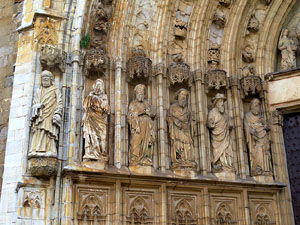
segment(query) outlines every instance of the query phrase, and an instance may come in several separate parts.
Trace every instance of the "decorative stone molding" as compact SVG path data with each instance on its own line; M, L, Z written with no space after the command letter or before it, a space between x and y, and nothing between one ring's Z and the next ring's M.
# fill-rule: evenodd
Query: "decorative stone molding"
M173 61L169 67L168 68L168 74L169 82L172 86L173 85L177 83L183 83L185 82L191 85L193 79L192 74L190 71L190 67L188 64L184 63L184 61L181 54L174 56Z
M99 221L105 219L106 215L103 213L105 212L100 199L99 200L99 196L96 194L90 193L89 195L85 196L83 196L83 201L81 205L78 214L77 212L78 219L86 221L95 221L93 220Z
M149 79L152 75L152 61L148 58L147 58L143 49L137 48L138 49L133 49L132 55L134 55L128 60L127 65L127 77L129 81L135 78L144 78Z
M254 224L258 224L259 225L261 224L274 225L277 223L273 221L271 221L271 219L266 209L263 205L261 205L257 208L256 212Z
M258 94L260 98L264 98L263 88L263 84L261 78L258 76L253 75L249 75L249 76L242 77L240 80L240 82L242 93L242 98L244 98L247 96L252 96Z
M23 207L25 208L29 207L27 208L35 208L40 209L42 204L42 199L41 194L40 192L36 192L32 191L33 192L25 192L23 203Z
M56 27L59 25L58 21L49 17L37 18L35 24L35 34L36 34L35 38L39 44L40 43L42 45L49 44L55 46L58 44L58 35Z
M56 176L57 174L58 162L57 158L49 157L41 157L37 158L36 157L32 158L29 158L28 161L28 171L32 176L41 177L47 177Z
M220 203L216 211L216 218L215 220L216 224L221 225L225 224L228 225L233 225L237 223L238 222L233 219L233 216L229 206L224 202L225 203Z
M207 92L210 89L220 90L222 88L226 88L228 84L226 75L226 71L222 70L211 70L206 73L206 83L208 88Z
M66 63L66 59L67 55L64 51L55 47L47 44L41 47L41 52L40 61L43 68L43 70L50 70L54 68L56 68L60 70L61 72L65 72Z

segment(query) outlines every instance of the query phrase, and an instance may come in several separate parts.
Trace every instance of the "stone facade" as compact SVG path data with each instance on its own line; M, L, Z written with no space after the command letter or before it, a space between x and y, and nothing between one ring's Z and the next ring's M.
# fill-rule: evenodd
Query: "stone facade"
M174 225L235 224L244 225L261 224L294 225L284 146L282 138L282 114L299 108L300 94L297 85L299 78L299 57L294 46L298 45L300 7L295 0L250 0L244 1L222 0L164 0L82 0L78 1L56 0L25 0L12 3L2 1L3 11L0 24L6 24L0 31L1 77L0 159L5 160L0 207L0 224L102 224L170 224ZM262 162L259 154L253 155L257 151L264 151L268 168L252 162ZM281 67L282 60L289 57L295 60L287 67ZM46 70L51 80L42 80ZM255 111L252 105L255 99L259 108ZM286 28L290 31L288 36L282 33ZM41 144L52 147L41 148Z

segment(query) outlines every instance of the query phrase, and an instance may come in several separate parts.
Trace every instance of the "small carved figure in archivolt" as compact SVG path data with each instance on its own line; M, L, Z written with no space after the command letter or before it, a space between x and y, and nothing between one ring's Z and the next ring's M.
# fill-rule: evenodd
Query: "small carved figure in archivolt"
M94 160L99 161L108 161L107 150L107 122L108 116L110 112L109 107L107 95L105 93L103 80L97 79L93 86L93 89L85 99L83 106L83 136L85 140L85 153L83 157L84 161Z
M61 94L58 88L53 85L53 76L51 72L44 70L41 75L41 86L37 90L34 97L32 109L31 121L31 125L33 134L31 147L29 153L29 157L39 156L50 157L57 157L56 141L58 140L58 133L60 125L61 125L63 108Z
M261 103L259 99L253 98L250 104L250 111L246 113L244 121L245 132L246 136L247 143L250 154L251 169L252 175L263 175L271 173L272 168L271 161L271 157L269 139L268 133L269 127L266 123L262 115L261 110Z
M151 111L151 107L149 103L145 99L145 91L146 87L142 84L138 84L134 89L134 100L130 103L129 107L128 118L128 122L130 126L130 132L131 136L130 141L130 153L129 158L130 162L130 166L140 165L143 166L152 166L153 162L153 151L155 139L154 123L153 120L155 116Z
M208 117L208 127L211 131L211 136L212 154L213 156L212 163L215 171L234 170L233 165L233 155L232 144L230 136L230 129L229 118L225 111L225 107L224 103L226 99L225 94L217 93L213 100L213 105L214 105L213 109L209 112Z
M196 168L196 163L194 162L193 149L193 143L194 129L192 117L192 114L188 106L189 92L185 89L181 89L176 92L175 96L176 102L171 105L168 116L169 134L171 141L171 153L172 167L174 168L179 167L183 167Z
M286 70L297 67L296 66L296 54L297 46L294 42L292 38L289 37L289 30L287 29L283 29L279 40L278 48L281 52L281 58L282 56L281 63L281 69Z

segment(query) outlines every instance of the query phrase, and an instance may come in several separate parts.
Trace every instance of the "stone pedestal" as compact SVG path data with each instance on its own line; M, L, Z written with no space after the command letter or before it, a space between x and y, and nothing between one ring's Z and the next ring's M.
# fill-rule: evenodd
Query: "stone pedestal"
M265 183L273 183L273 176L271 175L257 175L255 176L252 177L258 182Z
M235 171L221 171L219 172L214 172L213 174L218 178L221 180L235 180L236 178L236 176Z
M135 173L142 174L153 175L154 173L154 168L151 166L146 166L136 165L134 166L130 166L129 169L130 171Z
M41 177L47 177L56 176L57 172L58 165L58 161L57 158L51 157L43 157L39 156L41 157L33 157L28 159L28 171L32 176Z
M175 174L179 176L186 177L195 177L197 174L195 169L193 168L188 168L180 167L176 167L178 168L174 168L172 169L174 173Z
M86 160L88 161L84 161L80 164L82 164L82 166L92 169L103 170L105 170L107 166L107 162L105 161L96 161Z

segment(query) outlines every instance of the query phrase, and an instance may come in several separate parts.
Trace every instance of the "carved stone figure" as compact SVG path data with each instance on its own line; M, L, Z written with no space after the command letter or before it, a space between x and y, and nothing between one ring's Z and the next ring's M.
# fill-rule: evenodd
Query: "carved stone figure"
M172 104L170 108L168 117L169 133L171 141L171 154L172 168L183 167L195 168L196 164L193 158L193 141L194 129L191 112L188 107L189 92L185 89L181 89L176 92L175 97L177 101L176 103Z
M103 162L108 160L107 151L107 118L110 112L109 107L108 100L107 96L104 91L104 83L102 79L97 79L93 86L93 89L85 99L83 106L83 119L82 117L83 125L83 136L85 140L85 153L83 157L84 161L94 160Z
M255 32L257 32L259 29L260 22L259 21L256 17L254 13L253 16L252 14L248 23L247 29L250 31Z
M155 135L153 117L154 119L155 115L151 113L151 108L147 101L145 101L145 86L139 83L134 89L134 100L129 104L128 121L130 128L131 137L130 140L130 152L129 156L130 166L140 165L143 166L152 166L153 162L153 151L155 139Z
M254 55L253 48L249 45L247 45L244 49L242 53L243 59L244 62L249 63L255 62L254 61Z
M213 109L209 112L208 117L208 127L211 131L211 137L212 153L213 157L212 162L215 172L227 170L231 171L234 170L232 163L233 163L233 154L230 133L229 117L225 112L225 108L224 103L226 99L224 94L217 93L213 100L213 105L214 105Z
M283 29L279 40L278 48L281 52L282 59L281 60L281 67L284 71L285 70L297 67L296 66L296 55L295 53L297 49L297 47L293 40L289 36L289 30L287 29Z
M271 161L271 157L269 140L268 133L269 128L266 124L261 114L261 104L259 99L253 98L250 104L250 111L246 113L244 121L245 132L246 136L247 143L250 154L251 167L252 175L263 175L266 173L271 173L272 168Z
M225 14L222 10L218 9L215 14L213 18L213 23L215 23L219 28L219 29L224 27L226 23L226 19Z
M51 72L47 71L43 71L41 75L41 87L38 88L35 94L33 102L31 120L31 125L33 134L31 147L29 153L29 157L36 156L40 156L57 157L56 141L58 140L58 134L59 128L61 124L62 118L62 110L63 110L61 93L58 88L53 85L53 76Z
M252 64L250 64L242 68L242 75L243 77L248 76L253 76L255 73L255 66Z

